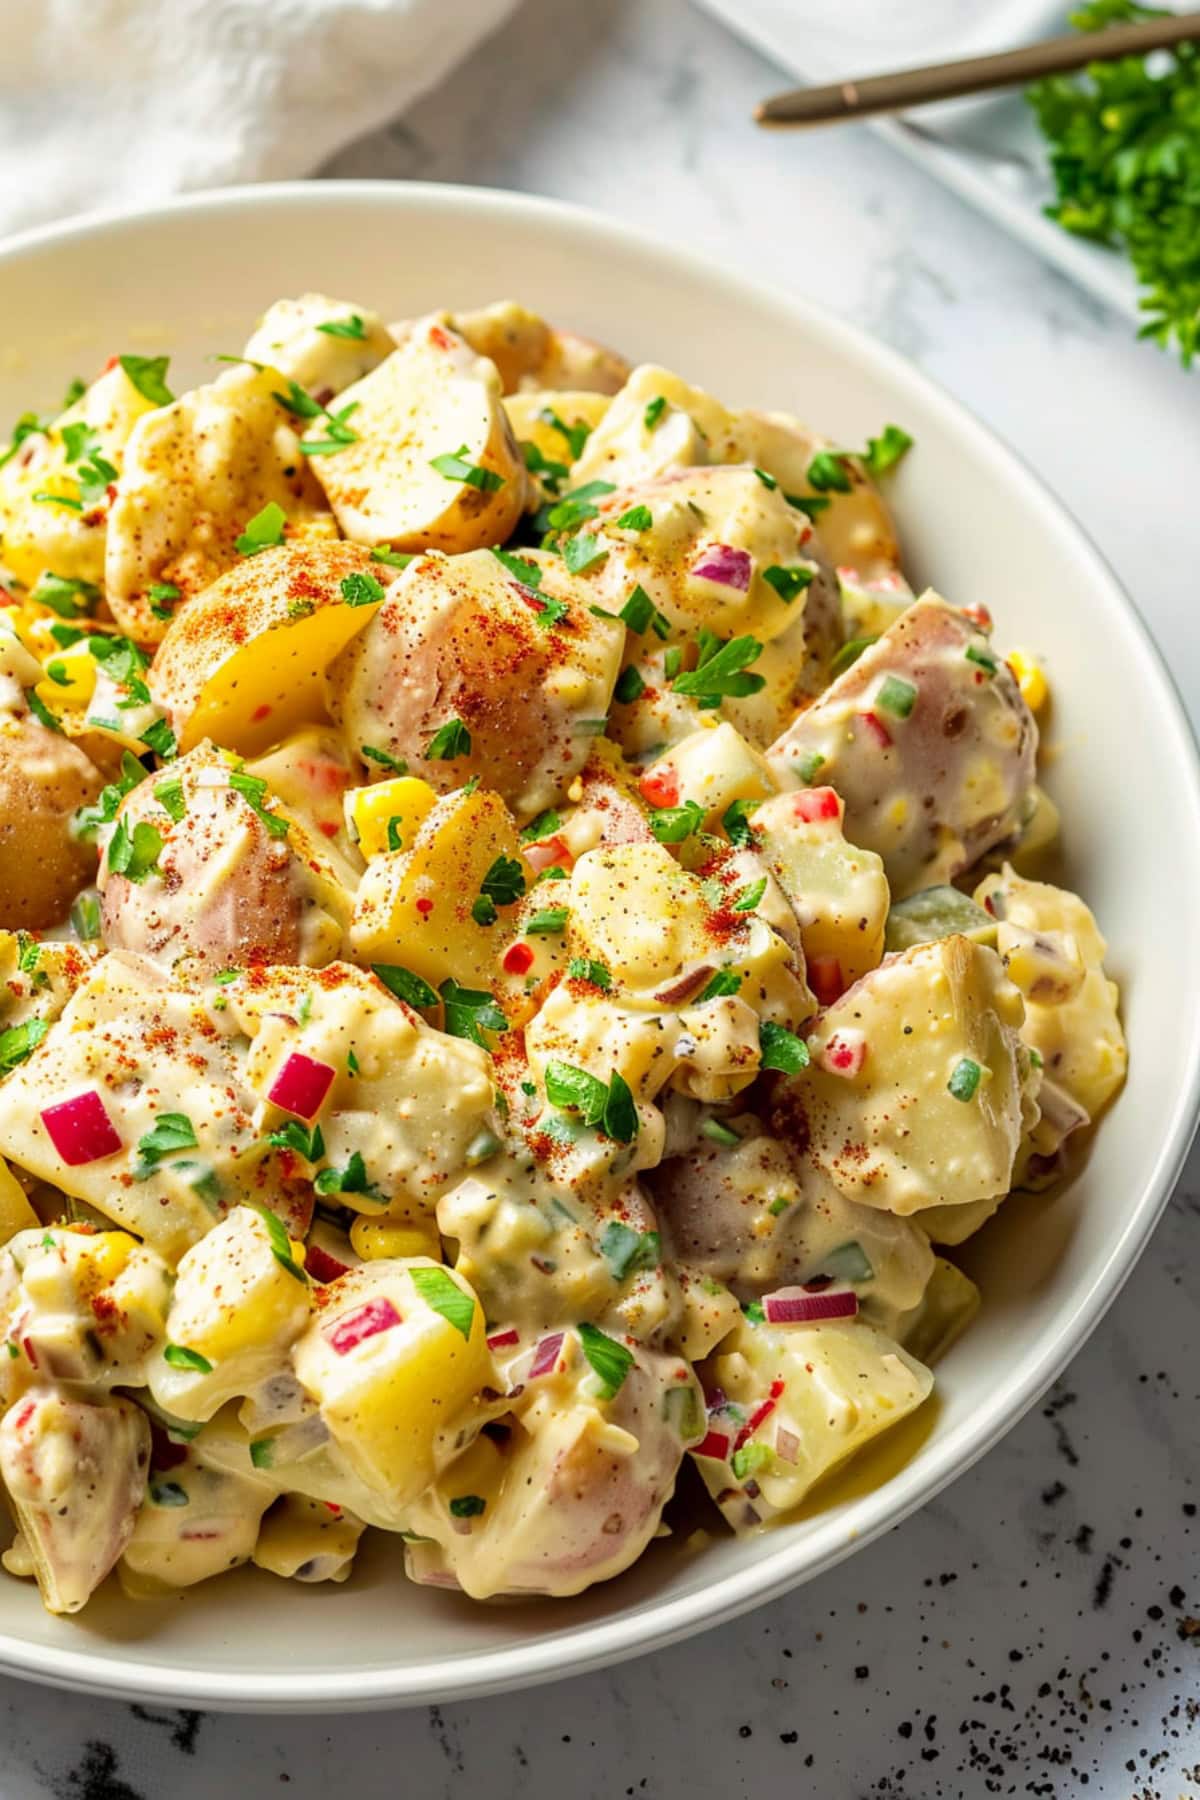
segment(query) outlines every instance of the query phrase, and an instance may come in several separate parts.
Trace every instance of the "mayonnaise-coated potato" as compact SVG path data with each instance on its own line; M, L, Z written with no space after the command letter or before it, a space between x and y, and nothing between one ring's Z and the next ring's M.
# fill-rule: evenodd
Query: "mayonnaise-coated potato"
M277 370L238 363L212 381L143 416L128 440L123 469L109 515L104 571L106 596L121 630L141 643L154 644L164 639L170 615L238 562L238 540L268 505L279 509L293 529L323 528L321 495L301 451L295 418L280 398L287 384ZM163 599L162 590L178 590Z
M264 363L300 385L322 406L367 374L395 350L395 343L379 315L371 309L317 293L307 293L295 299L280 299L268 309L244 347L247 360Z
M315 470L344 535L360 543L389 545L395 550L461 552L505 541L524 508L526 471L501 402L501 384L493 362L476 355L443 314L419 321L403 346L340 396L338 412L346 412L355 438L332 453L313 457ZM324 441L326 421L316 420L305 435L308 445Z
M383 605L329 670L330 707L342 730L377 773L383 756L401 762L443 793L479 775L523 819L556 801L584 762L608 708L619 667L624 633L621 624L593 614L560 560L542 552L521 555L522 580L488 549L459 557L421 557L393 584Z
M242 559L196 598L169 627L153 663L151 691L168 714L181 750L188 750L205 737L245 754L260 752L302 726L318 723L325 717L323 671L368 622L383 599L392 572L359 547L345 542L294 542Z

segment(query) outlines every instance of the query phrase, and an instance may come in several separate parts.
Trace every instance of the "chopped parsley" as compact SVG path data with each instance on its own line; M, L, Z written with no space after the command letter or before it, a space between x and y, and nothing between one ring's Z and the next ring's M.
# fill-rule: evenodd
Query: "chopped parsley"
M478 1495L468 1494L450 1498L448 1508L451 1516L457 1518L469 1518L482 1515L486 1508L486 1501Z
M173 403L174 396L166 384L165 379L169 364L169 356L147 357L129 354L118 357L120 366L137 391L156 406L164 406Z
M582 1350L600 1385L600 1399L611 1400L619 1391L634 1362L633 1354L626 1346L591 1324L583 1321L577 1327Z
M272 1253L276 1261L286 1272L303 1285L308 1286L308 1276L292 1255L289 1235L283 1223L273 1211L265 1207L255 1207L266 1228Z
M767 880L765 876L741 889L733 896L731 907L734 912L751 912L759 905L766 891Z
M399 775L407 774L409 764L403 759L397 758L383 748L364 744L360 748L360 754L366 760L374 762Z
M636 634L643 634L650 626L660 640L665 639L670 630L670 623L658 609L643 588L638 583L617 616Z
M532 915L525 924L524 930L527 935L554 935L564 931L569 917L569 910L566 906L540 910Z
M532 843L551 836L559 830L562 822L560 814L554 809L547 809L540 813L521 830L520 839L521 843Z
M139 742L144 744L164 761L171 761L177 754L177 743L172 729L164 717L156 720L139 735Z
M354 1150L344 1170L328 1167L318 1172L313 1184L316 1191L323 1195L342 1193L352 1193L381 1202L384 1197L373 1187L368 1178L364 1161L360 1152Z
M48 571L41 575L31 594L31 599L49 608L62 619L69 620L92 615L101 599L99 586L87 581L64 576Z
M320 1124L314 1125L311 1130L295 1119L289 1119L280 1128L269 1133L267 1141L272 1147L290 1150L314 1164L325 1156L325 1144Z
M186 815L186 805L183 793L182 779L177 776L159 782L154 789L154 797L163 808L174 823L179 823Z
M300 443L301 453L308 457L333 454L358 441L357 433L346 423L350 415L356 409L358 402L352 401L336 412L324 409L325 437L303 437Z
M235 541L235 547L240 555L247 557L256 555L268 548L283 544L287 516L278 502L270 501L247 524L244 531Z
M592 428L581 420L572 425L566 424L552 408L547 407L539 410L538 418L560 434L566 440L571 460L576 461L581 455Z
M138 1161L133 1172L134 1180L146 1180L164 1159L199 1146L192 1121L186 1114L168 1112L159 1115L152 1130L140 1138L137 1145Z
M810 1064L810 1055L807 1045L802 1039L783 1026L764 1019L760 1024L759 1033L761 1064L762 1068L779 1070L786 1073L796 1073Z
M878 634L869 634L848 640L835 654L830 663L830 675L837 677L851 667L871 645L878 640Z
M721 823L731 843L741 848L752 847L755 842L754 832L749 822L750 815L762 803L758 800L738 799L731 803L722 816Z
M468 1341L475 1317L476 1304L473 1296L460 1288L446 1269L439 1267L418 1267L410 1269L409 1273L413 1286L428 1306L442 1317Z
M664 395L657 395L648 402L643 413L643 424L646 431L651 432L656 428L666 409L667 401Z
M464 441L455 452L442 454L430 460L430 465L446 479L464 484L483 492L495 492L505 484L505 478L494 471L466 460L468 447Z
M872 477L878 477L888 472L898 464L912 446L914 441L910 435L894 424L886 424L878 437L868 438L867 447L862 459L865 468Z
M742 986L742 975L731 969L722 969L715 973L698 996L695 1004L703 1004L714 999L737 994Z
M573 574L581 573L597 565L608 556L608 548L595 534L581 531L566 539L561 549L566 568Z
M213 1364L199 1352L179 1344L167 1343L163 1350L163 1358L172 1367L206 1374L212 1372Z
M49 1028L46 1020L36 1017L0 1031L0 1073L6 1074L26 1060L46 1035Z
M366 328L362 316L353 312L348 318L331 320L320 323L316 326L317 330L334 338L357 341L366 341Z
M637 667L631 664L624 669L619 676L613 690L616 701L623 704L630 704L637 700L646 691L646 682Z
M706 704L717 705L722 697L744 697L760 691L766 685L763 676L746 672L762 651L762 644L752 636L742 635L725 642L703 629L700 634L700 653L698 665L694 670L676 676L672 685L675 692L696 697L702 706Z
M62 730L60 722L33 688L25 690L25 699L31 713L46 730L61 734Z
M131 833L123 819L118 821L108 845L107 854L108 867L111 873L122 874L130 881L139 884L158 871L158 860L163 847L163 839L155 827L145 821L135 824Z
M653 523L652 513L643 503L630 508L615 521L616 528L641 532L650 528Z
M637 1270L658 1268L661 1258L661 1237L657 1231L638 1232L621 1221L612 1220L605 1227L599 1241L600 1252L616 1281L621 1282Z
M611 990L613 983L613 978L608 968L600 962L586 958L571 958L568 967L568 978L585 981L605 991Z
M556 1059L550 1059L546 1066L545 1082L547 1097L559 1109L580 1113L584 1125L598 1128L615 1141L624 1143L632 1141L638 1133L638 1117L631 1090L619 1072L615 1071L608 1085L587 1071Z
M836 493L851 493L853 485L850 473L846 465L844 452L820 451L815 454L807 468L807 479L810 485L819 494Z
M652 810L649 815L649 824L652 834L659 843L666 844L681 843L694 834L700 827L705 817L704 808L695 800L687 800L679 806Z
M385 588L374 576L366 572L354 572L344 578L340 584L340 591L347 604L353 608L380 602L385 598Z
M483 1048L488 1048L482 1031L503 1032L508 1029L508 1021L490 992L463 988L451 978L441 984L440 993L444 1010L444 1028L447 1034L464 1038Z
M288 836L290 822L267 807L268 784L264 778L250 775L241 770L230 774L229 787L243 798L265 827L270 837L278 839Z
M791 603L797 595L809 587L815 578L816 570L804 567L787 567L775 564L762 570L763 578L775 591L784 603Z
M471 754L472 742L470 732L460 718L454 717L441 726L430 741L424 753L428 760L452 760Z

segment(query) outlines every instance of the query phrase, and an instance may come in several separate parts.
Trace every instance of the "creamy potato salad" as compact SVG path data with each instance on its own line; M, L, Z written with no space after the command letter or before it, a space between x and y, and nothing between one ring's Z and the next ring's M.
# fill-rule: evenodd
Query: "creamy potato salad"
M411 1579L473 1596L572 1595L627 1568L657 1535L687 1460L735 1533L785 1517L832 1471L927 1400L934 1364L979 1300L953 1253L1016 1188L1044 1188L1122 1083L1126 1053L1102 936L1084 901L1043 879L1058 820L1037 779L1047 679L1031 654L995 641L983 595L910 591L887 495L911 440L893 423L862 444L821 438L789 413L732 408L659 365L638 366L511 303L389 324L361 303L312 294L279 302L198 388L175 394L166 358L119 353L53 417L23 416L0 458L0 1470L17 1533L2 1562L56 1613L75 1613L112 1571L130 1596L186 1587L245 1562L298 1582L345 1581L365 1530L400 1534Z

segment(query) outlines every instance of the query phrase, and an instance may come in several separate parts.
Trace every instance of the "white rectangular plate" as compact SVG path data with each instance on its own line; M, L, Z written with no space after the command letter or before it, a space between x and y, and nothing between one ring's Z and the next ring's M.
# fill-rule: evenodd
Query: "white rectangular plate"
M877 0L697 0L699 4L800 82L862 75L1012 47L1062 30L1065 9L1049 0L997 0L983 8L974 0L908 0L900 7ZM1043 207L1053 195L1044 143L1022 96L1015 92L979 100L938 105L904 118L882 118L868 122L872 130L1119 313L1136 322L1140 319L1136 283L1124 256L1070 235L1044 216Z

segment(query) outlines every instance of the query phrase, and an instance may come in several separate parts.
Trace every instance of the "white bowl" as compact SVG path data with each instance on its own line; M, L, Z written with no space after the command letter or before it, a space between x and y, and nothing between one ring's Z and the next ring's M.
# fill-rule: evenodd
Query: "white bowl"
M715 1532L702 1552L661 1542L626 1576L575 1601L482 1607L403 1583L393 1545L377 1540L348 1585L322 1592L243 1570L171 1601L132 1604L106 1592L76 1621L46 1617L33 1587L0 1577L0 1669L65 1686L216 1708L332 1711L463 1697L578 1673L673 1641L735 1615L825 1570L926 1502L1009 1430L1080 1347L1133 1267L1170 1192L1192 1134L1200 1084L1200 932L1200 796L1194 747L1175 692L1136 614L1081 531L1008 449L902 359L820 311L595 216L524 198L445 187L362 183L240 190L31 234L0 249L0 417L51 406L72 374L94 370L112 351L173 352L176 387L212 372L206 354L239 349L255 316L275 297L316 287L381 308L387 318L512 295L636 358L659 360L731 401L789 408L850 445L893 420L917 439L894 487L911 578L994 610L1000 646L1027 645L1047 656L1055 695L1051 786L1064 812L1067 874L1097 911L1123 991L1131 1075L1083 1170L1051 1198L1015 1198L971 1248L970 1265L986 1294L981 1318L938 1369L937 1401L798 1522L743 1543Z

